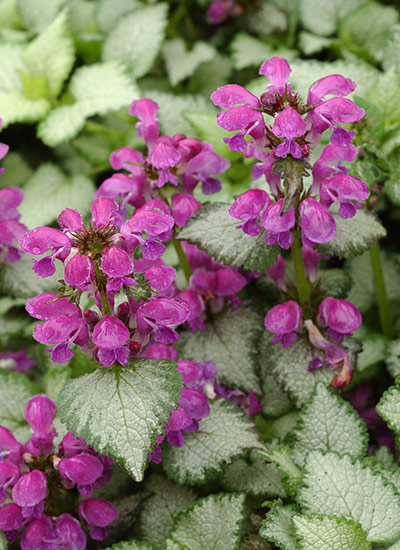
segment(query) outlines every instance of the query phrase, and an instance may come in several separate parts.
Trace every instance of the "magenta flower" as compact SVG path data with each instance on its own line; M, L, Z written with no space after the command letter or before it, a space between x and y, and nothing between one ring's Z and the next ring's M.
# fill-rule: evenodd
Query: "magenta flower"
M65 513L60 515L58 519L45 515L30 524L23 533L21 540L21 550L37 550L41 548L50 550L50 548L55 550L67 548L71 550L85 550L87 542L85 534L78 521L71 514Z
M297 339L296 331L300 330L302 317L302 309L298 303L292 300L291 300L281 304L279 304L270 309L264 320L265 327L270 332L274 333L273 342L274 343L280 342L283 348L289 348Z
M139 137L143 137L150 151L152 150L158 138L159 132L159 126L157 116L157 112L159 108L156 102L148 98L144 98L132 102L132 103L129 109L129 114L137 117L138 121L136 125Z
M64 281L70 286L83 291L92 289L94 281L94 267L92 262L88 256L77 254L65 262L64 271Z
M221 181L217 178L213 177L212 174L220 174L229 168L230 164L228 160L212 151L212 146L204 147L203 150L189 160L182 178L183 186L188 192L192 192L194 185L198 182L202 182L202 192L205 194L212 194L218 192L221 188Z
M13 364L12 368L17 372L24 372L30 369L34 363L34 360L30 357L27 356L27 350L20 350L15 352L11 351L0 352L0 361L9 361Z
M8 533L15 531L20 527L24 520L21 509L18 505L12 502L13 503L6 503L0 507L0 530L4 531Z
M5 427L0 425L0 461L9 460L15 464L19 464L23 449L22 444L17 441L12 433L9 429Z
M320 191L321 203L328 207L335 202L339 205L338 215L344 218L348 218L353 217L361 206L349 201L359 201L366 200L369 196L370 192L367 186L363 180L359 178L345 174L340 174L327 179L323 180Z
M72 344L84 345L88 342L89 336L87 326L83 319L80 319L66 315L58 315L47 320L42 324L36 325L32 336L40 343L49 345L53 344L57 344L51 351L51 357L54 362L59 363L64 363L72 359L73 355Z
M283 138L283 142L276 148L275 153L277 157L285 157L290 153L293 157L298 159L302 157L303 153L300 145L294 139L303 135L307 129L307 125L306 123L299 113L290 107L287 107L275 117L272 132L278 137Z
M286 266L285 261L279 253L277 261L267 270L268 274L273 280L276 285L280 290L285 291L286 289Z
M134 268L136 272L142 272L150 284L151 288L163 294L168 291L175 280L176 276L176 270L170 266L166 265L161 259L155 260L147 260L143 258L134 261Z
M242 106L236 106L231 108L226 111L222 111L217 114L217 122L220 127L229 131L240 130L242 131L229 138L224 138L224 142L228 144L230 148L234 151L242 152L246 151L247 147L245 136L249 135L258 141L263 139L265 131L265 125L264 118L262 113L244 105Z
M228 18L232 16L236 16L241 14L243 10L242 6L234 1L236 0L216 0L211 3L208 7L207 12L207 22L211 24L219 24L223 22Z
M66 232L73 232L84 228L81 214L77 210L68 208L62 211L58 217L58 223L62 230Z
M6 461L4 462L0 462L0 504L2 504L5 500L9 499L9 493L5 490L12 487L16 484L20 476L20 472L17 465L10 461Z
M45 394L39 394L32 397L27 403L25 407L24 416L29 424L32 435L31 441L36 448L47 456L51 452L53 444L53 439L57 434L53 426L53 421L56 414L56 407L53 401Z
M267 232L266 241L268 245L272 245L278 243L282 248L286 250L290 248L293 242L293 235L291 230L295 225L295 213L293 205L286 213L282 215L282 210L284 203L284 199L280 199L279 201L273 203L265 210L261 213L261 223Z
M201 316L202 312L206 309L205 303L203 297L199 293L194 290L188 289L180 293L176 296L185 303L188 308L189 312L188 316L186 321L190 328L194 331L198 329L205 329L204 321Z
M160 297L147 302L140 306L137 312L137 332L143 345L148 342L151 334L154 334L154 338L155 342L166 344L171 344L180 336L172 327L183 323L187 318L190 312L184 301L165 297Z
M91 497L93 492L94 484L103 473L103 465L100 459L95 456L87 454L77 454L71 457L62 459L58 465L58 469L68 488L72 488L76 484L80 494L85 497Z
M340 147L331 143L322 150L318 160L314 163L312 171L313 177L313 183L311 187L311 192L315 194L319 193L320 185L323 180L335 175L346 174L349 169L340 163L343 161L351 162L357 157L358 153L357 147L351 144L344 147Z
M97 356L100 363L104 366L109 367L116 361L123 365L128 365L129 359L129 350L126 346L130 336L129 331L123 322L119 319L108 314L95 325L92 336L92 341L98 348Z
M322 256L318 251L311 248L311 247L306 246L302 248L302 255L307 276L310 282L315 282L317 278L319 267L320 261Z
M264 190L258 189L252 189L240 195L233 203L229 210L229 214L233 217L242 220L246 220L244 224L235 227L242 228L245 233L251 235L257 235L261 232L262 227L259 221L260 217L267 207L271 205L271 201L268 195Z
M172 197L172 215L178 227L183 227L191 217L193 217L196 211L200 209L201 205L199 201L190 195L177 194Z
M106 249L101 260L101 269L106 274L109 279L107 286L107 290L119 291L123 285L135 285L137 281L132 277L128 277L133 271L133 265L130 257L125 250L115 246L113 246Z
M273 57L260 65L259 73L268 77L272 84L268 85L269 92L276 93L283 95L286 90L290 91L290 85L288 81L291 69L286 59L277 57Z
M338 74L334 74L322 78L314 82L310 87L307 100L307 105L317 105L323 101L327 95L342 96L347 96L355 90L356 84L350 79Z
M67 315L72 317L81 318L82 314L81 310L77 305L70 302L65 298L59 298L57 294L51 293L43 293L29 300L26 305L27 312L33 317L41 320L45 320L60 315Z
M35 517L36 519L40 518L43 513L44 507L44 499L46 498L47 490L47 478L40 470L34 470L20 477L20 478L12 489L12 495L14 502L22 508L22 514L25 519L31 516Z
M118 514L117 509L111 503L106 500L96 498L92 498L80 502L78 508L78 514L81 520L90 527L89 533L92 539L101 541L107 537L108 533L107 526L114 521Z
M305 246L309 246L311 247L318 243L323 243L331 241L336 233L336 223L333 217L325 207L314 199L312 198L307 198L301 202L299 207L302 241Z
M332 297L328 297L323 300L319 306L318 315L318 324L324 327L328 326L328 335L333 339L339 342L343 340L343 335L350 335L361 326L362 319L359 310L352 304L346 300L342 299L337 299Z
M68 236L58 229L46 227L39 227L25 233L20 239L19 244L22 250L34 255L41 255L45 253L50 249L52 250L51 254L39 260L33 260L34 264L33 269L35 273L44 278L53 275L55 271L54 259L59 259L64 262L71 250L71 242Z

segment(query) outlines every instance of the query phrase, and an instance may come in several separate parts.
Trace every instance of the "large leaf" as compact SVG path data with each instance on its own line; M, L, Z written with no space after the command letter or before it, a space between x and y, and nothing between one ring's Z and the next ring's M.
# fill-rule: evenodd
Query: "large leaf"
M66 0L16 0L24 22L24 26L32 33L38 33L45 29L54 19L66 3Z
M327 385L332 380L333 374L325 366L313 371L308 370L309 364L318 354L318 350L312 346L304 335L298 338L296 342L289 348L285 349L278 343L272 343L272 334L265 332L262 337L261 345L264 349L261 368L263 372L268 372L273 376L280 386L295 404L299 408L305 403L312 393L315 383L320 381Z
M169 538L180 550L238 550L240 534L239 530L244 514L244 495L223 494L209 496L196 502L191 508L177 517ZM175 546L167 544L167 548L175 548Z
M230 308L222 312L206 324L205 330L199 330L195 332L184 331L176 345L180 352L180 359L184 359L201 362L213 361L217 368L218 381L231 387L236 386L246 391L253 391L260 394L260 387L257 372L258 365L257 360L256 346L263 329L262 318L258 312L247 306L236 310Z
M102 55L104 61L116 60L120 60L124 61L131 66L135 77L140 77L146 74L151 68L160 48L164 36L165 28L167 21L167 4L162 2L155 4L146 6L139 8L120 19L120 20L108 35L104 43Z
M354 256L359 255L370 248L373 244L386 235L386 231L375 215L363 209L357 211L356 215L352 218L344 219L333 213L337 227L336 236L328 243L318 245L318 249L322 254L335 255L341 258L350 258Z
M155 550L153 546L145 542L134 540L130 540L132 541L124 541L116 543L109 547L105 548L105 550Z
M30 429L24 417L24 410L27 402L37 391L36 387L32 384L26 376L17 372L0 370L0 425L4 426L10 429L14 435L20 442L25 443L30 436Z
M68 28L67 21L67 14L64 10L38 37L29 44L22 57L28 68L30 77L40 77L44 79L47 85L51 97L55 97L60 93L63 83L71 71L74 61L74 47L73 40Z
M358 461L353 462L350 457L345 455L341 457L334 453L323 453L319 451L311 451L308 455L305 468L304 485L300 490L298 499L301 504L312 513L319 513L345 517L359 523L367 534L367 540L373 542L389 542L400 535L400 497L394 486L387 482L381 474L373 471L369 466L364 466Z
M293 455L298 464L303 465L307 454L310 450L335 451L339 453L347 453L354 458L362 458L366 453L368 441L368 436L366 427L356 412L347 401L345 401L322 383L317 383L309 402L301 410L297 424L291 434L293 446Z
M211 61L216 53L216 50L208 43L201 41L196 42L192 50L186 51L185 43L183 39L175 38L165 42L162 51L166 64L167 71L171 84L174 86L192 74L201 63Z
M190 488L178 485L154 473L150 478L146 484L145 488L154 494L143 503L140 518L140 530L144 539L158 548L162 548L167 537L172 527L177 514L185 510L195 502L196 498L195 492Z
M293 518L296 515L297 511L296 507L292 505L287 506L283 506L281 500L276 500L267 515L260 530L260 535L275 544L279 548L283 550L298 550L298 546L294 531Z
M246 448L263 448L257 436L252 422L239 408L223 399L217 399L210 403L210 415L201 421L197 432L185 434L183 447L174 447L170 446L163 449L163 465L167 475L179 483L195 484L203 481L207 478L216 476L221 470L224 463L229 462L236 456L240 455Z
M97 21L100 31L107 33L114 27L119 20L123 16L141 6L140 0L120 0L116 3L115 0L99 0L97 3Z
M359 524L345 518L341 518L318 515L311 515L309 516L294 516L293 521L299 543L299 550L370 550L371 545L366 539L366 534Z
M43 119L51 108L50 102L46 98L32 99L27 97L22 89L15 89L5 93L0 93L0 112L3 120L2 129L12 123L19 122L36 122Z
M236 268L243 268L250 271L255 270L260 272L271 266L277 259L277 248L266 245L264 230L257 236L251 236L244 233L242 229L239 229L235 226L240 225L240 221L230 216L228 212L230 205L221 203L209 203L204 205L180 232L178 238L194 244L218 261Z
M21 215L21 222L25 224L30 229L40 226L45 226L56 220L61 211L66 208L78 209L84 214L89 211L95 189L94 185L90 179L82 175L73 176L70 180L56 165L50 164L42 164L28 181L24 187L24 199L19 208ZM38 201L38 197L42 197L43 200Z
M131 102L139 96L138 89L126 71L126 67L118 62L111 61L107 63L100 63L81 67L74 74L70 84L69 90L76 102L70 105L65 105L55 108L39 126L38 135L47 145L54 146L75 136L83 126L87 118L96 114L103 115L129 106Z
M150 454L156 441L156 435L162 435L165 423L170 418L170 410L176 408L180 396L181 376L174 362L167 360L139 359L133 363L131 367L111 368L98 367L93 373L68 381L59 395L59 410L60 418L74 434L78 438L82 438L99 452L110 456L123 465L136 480L141 480Z
M399 386L400 382L399 377L396 381L397 382L396 386L392 386L384 393L379 402L377 406L377 410L380 415L387 421L390 428L396 431L397 434L400 435L400 388Z
M300 14L301 20L305 28L320 35L329 36L335 32L339 19L362 4L366 0L320 0L317 5L311 0L300 0Z
M281 445L280 446L268 448L267 450L256 451L263 457L274 464L283 476L282 479L283 484L288 494L295 495L302 480L302 472L293 459L291 451L287 445Z

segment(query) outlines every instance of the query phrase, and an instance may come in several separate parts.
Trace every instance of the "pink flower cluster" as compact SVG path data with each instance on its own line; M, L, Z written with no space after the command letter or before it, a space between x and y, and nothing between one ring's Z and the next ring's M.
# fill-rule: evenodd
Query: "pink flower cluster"
M353 161L357 155L357 148L350 143L354 133L338 125L358 121L365 112L345 96L353 92L356 86L354 82L338 74L327 76L315 82L310 88L306 104L301 103L288 81L291 70L287 60L275 57L264 62L260 68L260 74L267 76L271 83L259 98L239 85L231 84L219 88L210 96L216 105L226 109L217 114L218 125L227 130L239 132L224 140L232 150L242 152L248 157L254 157L260 161L253 166L253 175L256 180L264 174L269 185L270 194L260 189L253 189L244 193L237 198L230 209L230 215L244 222L238 227L250 235L258 235L264 228L268 245L277 243L284 249L289 249L293 242L293 230L298 226L300 230L303 244L310 247L331 241L336 233L336 222L330 210L331 205L337 205L339 217L351 218L361 206L360 202L368 198L370 192L364 181L359 178L348 175L348 169L342 165L342 161ZM284 159L294 167L298 161L308 167L310 150L318 145L325 130L332 130L329 144L324 148L313 168L313 183L304 193L300 184L289 201L281 180L285 172ZM264 121L264 114L274 117L272 126Z
M107 526L117 517L117 509L107 500L92 497L93 489L101 487L107 484L112 474L111 466L114 462L107 457L99 455L82 440L77 440L70 431L65 435L56 452L53 447L53 440L57 434L53 426L53 422L56 412L56 405L45 395L36 395L28 401L25 410L25 417L31 428L32 437L23 445L17 441L11 431L0 425L0 530L4 531L9 540L14 541L20 540L20 549L25 550L35 550L42 548L85 550L87 543L86 530L92 539L100 541L105 539L108 534ZM78 494L82 497L78 503ZM11 502L3 503L11 498Z

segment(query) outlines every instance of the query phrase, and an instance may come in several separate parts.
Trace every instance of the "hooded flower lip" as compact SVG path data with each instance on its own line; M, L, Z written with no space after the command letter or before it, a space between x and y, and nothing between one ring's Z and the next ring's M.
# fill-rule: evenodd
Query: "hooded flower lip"
M84 321L67 315L58 315L47 320L42 324L35 325L33 336L38 342L45 344L59 344L51 350L51 356L53 361L59 363L65 363L73 357L73 352L69 345L75 342L79 345L87 343L89 337L87 327Z
M67 284L80 290L83 291L92 289L94 281L94 268L93 264L88 256L77 254L71 258L65 263L64 272L64 279Z
M316 105L325 99L326 95L346 96L353 92L357 86L350 78L346 78L338 74L332 74L315 81L310 87L307 100L307 105Z
M157 112L159 108L158 104L149 98L144 98L133 101L129 109L129 114L137 117L138 121L136 125L139 137L143 137L149 149L152 150L159 136L159 126L157 116Z
M285 93L285 88L290 90L290 86L288 80L291 70L290 66L286 59L277 57L273 57L261 64L259 71L259 74L267 76L272 83L268 87L270 91L278 93L282 95Z
M34 446L43 451L45 455L49 454L51 452L54 438L57 434L54 428L53 423L56 413L56 407L53 401L45 394L40 394L32 397L26 404L24 412L24 416L28 423L29 423L32 436L31 440Z
M323 180L320 191L321 203L328 207L334 203L339 203L339 208L338 215L344 218L349 218L355 215L357 209L361 208L361 205L354 205L351 201L359 201L366 200L370 194L368 187L362 179L345 174L340 174L327 179Z
M264 324L268 331L274 333L273 341L274 343L281 342L282 347L287 348L291 346L297 339L296 331L298 331L301 325L302 313L302 309L300 305L292 299L282 304L279 304L270 309L265 318Z
M21 550L37 550L40 548L56 549L67 548L71 550L85 550L87 543L86 536L78 521L71 514L65 513L60 515L58 519L54 519L49 516L45 515L28 525L21 538Z
M293 242L293 237L292 230L295 225L295 213L293 205L285 214L281 214L284 203L284 199L281 199L273 203L261 214L261 222L267 233L266 241L269 246L277 243L284 249L289 249Z
M101 348L111 350L124 345L129 341L129 331L124 324L124 323L117 318L110 315L107 315L97 323L94 329L92 338L95 345Z
M81 520L90 526L90 530L89 532L92 539L97 540L104 540L108 534L106 527L115 520L118 514L117 509L107 500L96 498L92 498L80 502L78 508L78 514Z
M344 299L337 299L332 297L328 297L323 300L319 306L318 315L318 323L322 326L328 326L331 332L330 335L335 336L337 332L340 335L350 335L361 326L362 318L358 309L348 301Z
M55 271L54 259L57 258L64 262L71 250L71 242L68 236L58 229L46 227L39 227L23 234L19 241L20 248L24 251L34 255L41 255L51 249L52 253L38 261L34 259L34 264L33 269L35 273L44 278L53 275Z
M289 106L275 116L272 132L278 137L283 138L284 141L276 148L275 153L277 157L285 157L289 153L295 158L300 159L303 154L301 146L293 140L297 137L303 136L307 129L307 125L305 121L298 112Z
M336 233L336 223L333 217L327 209L313 198L307 198L300 203L299 210L303 244L306 246L313 246L318 243L324 243L332 240Z
M223 108L230 108L240 104L248 107L260 108L260 100L253 94L241 86L234 84L229 84L224 86L219 87L216 91L211 94L211 99L216 106Z
M13 488L12 495L14 502L23 508L32 508L39 504L46 498L47 490L47 478L40 470L33 470L20 478Z
M5 188L0 189L0 220L17 220L21 217L16 207L22 202L24 196L23 191L19 188L14 186L4 187Z
M102 474L104 468L100 459L95 456L87 454L78 454L69 458L65 458L60 461L58 465L58 469L61 475L67 481L68 487L72 482L72 486L77 484L79 493L86 497L90 497L93 492L94 484Z
M247 220L242 224L235 227L242 228L245 233L253 236L257 235L261 232L262 227L258 219L265 210L271 203L271 201L266 191L259 189L252 189L240 195L234 202L229 209L229 214L233 217L242 220Z
M177 332L171 327L183 323L189 317L189 310L184 301L165 297L160 297L147 302L140 306L137 312L137 331L145 344L153 332L154 334L154 341L159 343L170 344L174 342L179 336Z

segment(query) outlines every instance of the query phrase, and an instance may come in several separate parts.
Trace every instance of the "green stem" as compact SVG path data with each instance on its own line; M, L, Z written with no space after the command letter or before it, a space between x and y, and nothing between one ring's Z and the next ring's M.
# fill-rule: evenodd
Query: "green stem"
M303 259L302 254L302 248L297 227L293 232L294 238L292 249L292 255L295 273L297 290L299 303L302 307L310 305L310 286L307 278Z
M106 315L112 315L111 310L106 291L102 292L100 292L100 296L103 312Z
M389 305L383 273L382 265L380 255L379 245L377 241L372 247L370 251L370 255L373 269L376 295L378 305L379 315L382 332L387 338L392 339L393 337L393 331L390 314Z
M107 293L105 289L106 280L103 274L98 266L95 266L95 276L100 296L101 303L104 316L105 315L112 315L111 309L108 298Z
M192 270L188 261L186 257L185 253L181 244L175 237L173 237L172 242L178 257L180 265L183 271L187 281L189 281L190 278L192 274Z

